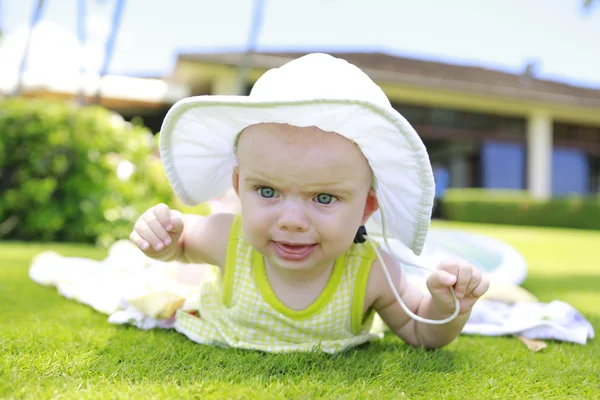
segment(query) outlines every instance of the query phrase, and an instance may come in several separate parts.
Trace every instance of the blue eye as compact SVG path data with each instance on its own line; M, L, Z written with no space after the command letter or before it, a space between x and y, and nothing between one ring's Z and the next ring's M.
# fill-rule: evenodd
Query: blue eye
M262 187L258 188L258 190L259 194L264 198L271 198L275 197L277 192L272 188L268 187Z
M318 203L326 205L334 202L338 200L337 199L335 196L329 194L323 193L319 193L315 198Z

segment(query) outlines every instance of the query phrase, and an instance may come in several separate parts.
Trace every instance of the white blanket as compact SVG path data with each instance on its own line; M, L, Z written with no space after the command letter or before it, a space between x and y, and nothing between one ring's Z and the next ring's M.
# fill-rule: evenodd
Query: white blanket
M111 246L108 257L101 261L71 257L63 257L56 253L46 252L39 255L33 260L29 273L32 280L42 285L56 287L61 295L90 306L96 310L109 316L109 322L119 324L129 323L142 329L171 328L173 323L172 316L176 308L183 307L186 300L193 300L202 279L216 279L215 268L208 265L193 265L174 262L165 263L148 258L129 241L120 241ZM476 304L462 333L492 336L515 334L531 339L551 339L583 344L594 337L594 328L576 309L561 301L554 301L550 303L539 303L531 296L517 296L521 301L513 302L509 296L499 296L493 281L488 296ZM412 276L417 281L423 277Z

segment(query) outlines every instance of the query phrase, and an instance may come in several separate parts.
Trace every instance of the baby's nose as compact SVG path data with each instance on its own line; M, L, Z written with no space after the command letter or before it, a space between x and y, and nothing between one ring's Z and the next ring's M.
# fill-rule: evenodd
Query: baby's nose
M281 229L296 232L300 232L308 230L309 227L309 223L305 208L300 202L294 201L284 201L281 207L278 222L278 227Z

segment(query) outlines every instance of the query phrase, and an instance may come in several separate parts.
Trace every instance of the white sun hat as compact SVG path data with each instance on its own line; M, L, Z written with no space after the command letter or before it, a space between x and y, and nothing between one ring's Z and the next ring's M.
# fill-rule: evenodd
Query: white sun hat
M187 98L176 103L169 111L162 125L160 140L161 157L169 180L176 194L185 205L196 205L222 195L232 184L231 174L236 163L234 148L237 135L248 126L260 123L283 123L299 127L314 126L326 131L336 132L357 144L372 168L375 178L376 195L384 217L386 234L405 246L410 256L419 255L422 251L429 227L434 196L434 181L428 155L421 139L409 123L393 108L383 91L360 69L344 60L320 52L301 57L282 66L268 71L256 82L249 96L202 96ZM381 216L378 211L373 218L379 222Z

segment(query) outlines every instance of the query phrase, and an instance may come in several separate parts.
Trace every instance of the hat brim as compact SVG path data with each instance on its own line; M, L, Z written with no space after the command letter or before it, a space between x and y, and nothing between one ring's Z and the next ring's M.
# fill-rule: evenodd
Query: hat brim
M315 99L272 101L259 101L247 96L198 96L181 100L172 107L165 118L160 133L160 148L162 160L169 180L177 196L185 205L196 205L221 195L232 186L232 171L236 164L234 146L237 135L248 126L260 123L284 123L298 127L315 126L325 131L335 132L356 143L371 166L376 179L376 193L380 206L384 211L386 229L389 235L399 240L417 255L421 253L429 227L435 189L432 171L427 152L419 136L408 122L396 111L365 101L341 99Z

